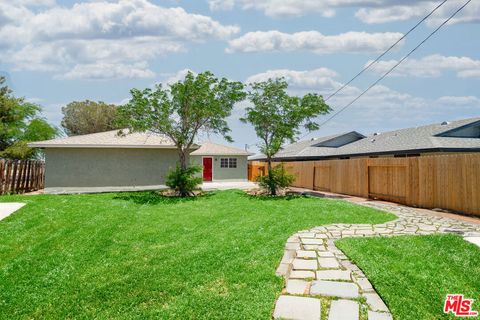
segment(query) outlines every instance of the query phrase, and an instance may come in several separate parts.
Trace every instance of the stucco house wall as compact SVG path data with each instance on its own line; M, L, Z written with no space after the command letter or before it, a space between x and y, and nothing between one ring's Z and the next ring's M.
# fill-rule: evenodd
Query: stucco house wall
M176 165L178 158L177 152L171 149L105 148L45 148L46 164L46 175L45 188L99 187L142 186L155 186L164 184L167 172Z
M238 155L225 155L203 156L191 155L190 158L191 164L200 165L203 169L203 157L213 158L213 181L248 181L248 156ZM221 158L237 158L237 168L221 168ZM202 171L198 176L203 176Z

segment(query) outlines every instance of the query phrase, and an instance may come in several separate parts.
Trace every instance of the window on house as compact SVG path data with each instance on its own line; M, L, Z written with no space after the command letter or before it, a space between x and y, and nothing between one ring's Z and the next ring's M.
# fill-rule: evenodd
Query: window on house
M228 168L229 166L229 159L227 158L221 158L220 161L220 167L223 168Z
M220 167L223 168L237 168L237 158L221 158L220 161Z
M237 168L237 159L235 158L229 158L229 168Z

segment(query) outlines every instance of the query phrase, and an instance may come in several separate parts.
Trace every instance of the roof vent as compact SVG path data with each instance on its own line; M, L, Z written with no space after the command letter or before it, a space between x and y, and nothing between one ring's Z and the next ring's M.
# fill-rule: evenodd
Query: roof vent
M376 132L372 135L376 136L380 134L379 132Z
M371 141L373 144L376 140L375 139L371 139Z
M445 121L440 124L442 125L448 125L451 123L447 121Z

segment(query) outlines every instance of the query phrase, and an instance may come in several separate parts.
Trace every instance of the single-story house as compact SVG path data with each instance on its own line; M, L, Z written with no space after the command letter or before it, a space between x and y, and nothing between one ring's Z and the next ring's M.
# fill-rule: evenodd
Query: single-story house
M165 183L167 172L175 167L178 162L178 155L175 144L167 137L151 133L135 133L123 135L118 135L118 130L104 132L29 143L30 147L43 148L45 155L46 168L45 175L45 193L79 192L144 190L165 188ZM247 151L229 146L225 146L209 142L201 144L196 144L192 147L189 162L203 166L202 178L205 182L214 181L247 181L247 158L250 154Z
M364 157L374 158L379 157L408 157L426 155L465 152L480 152L480 117L478 117L417 127L367 135L354 131L301 141L285 146L275 156L275 161L299 161L341 159L346 159ZM264 161L266 156L258 155L248 158L252 161Z

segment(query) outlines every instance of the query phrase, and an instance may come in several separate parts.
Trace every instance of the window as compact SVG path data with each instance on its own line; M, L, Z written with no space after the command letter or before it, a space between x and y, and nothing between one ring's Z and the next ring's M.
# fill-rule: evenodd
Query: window
M223 168L237 168L237 158L221 158L220 161L220 167Z
M220 161L220 167L223 168L228 168L228 160L230 159L226 158L221 158Z
M229 168L237 168L237 159L235 158L229 158Z

